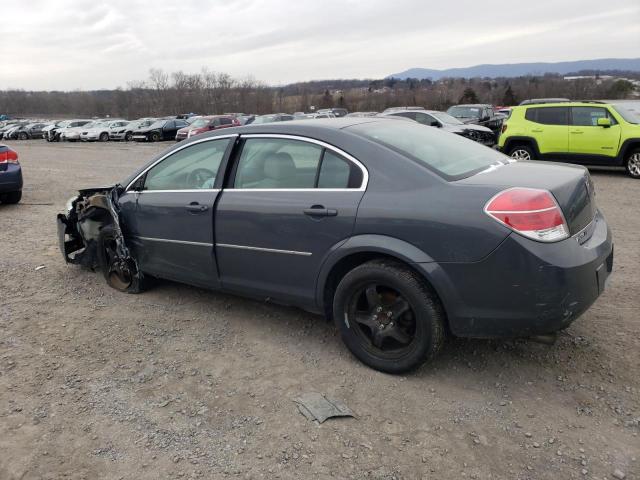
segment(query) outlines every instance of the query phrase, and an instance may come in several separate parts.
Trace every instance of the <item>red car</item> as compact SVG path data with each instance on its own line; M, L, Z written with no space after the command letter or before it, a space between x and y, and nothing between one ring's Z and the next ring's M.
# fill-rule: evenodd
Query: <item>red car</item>
M225 128L239 126L241 125L236 117L225 115L216 115L212 116L203 116L193 122L192 124L177 131L176 140L178 142L196 135L210 131Z

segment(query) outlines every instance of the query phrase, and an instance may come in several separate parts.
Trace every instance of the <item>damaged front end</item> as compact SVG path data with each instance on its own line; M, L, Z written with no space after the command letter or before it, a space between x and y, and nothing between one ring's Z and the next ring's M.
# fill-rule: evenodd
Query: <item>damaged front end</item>
M118 199L123 190L119 184L112 187L98 188L80 190L78 196L68 202L66 214L58 214L57 219L59 246L66 263L78 264L94 270L101 269L109 285L121 291L132 291L140 284L141 276L136 260L131 254L127 246L121 229Z

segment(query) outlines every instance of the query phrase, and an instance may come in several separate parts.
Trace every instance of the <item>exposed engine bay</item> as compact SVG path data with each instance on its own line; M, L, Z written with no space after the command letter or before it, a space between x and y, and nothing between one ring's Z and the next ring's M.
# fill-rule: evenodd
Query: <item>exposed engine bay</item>
M128 291L132 288L136 288L142 278L138 265L127 247L120 223L118 199L123 189L119 184L111 187L87 189L80 190L78 196L68 202L66 214L57 215L59 245L66 263L78 264L94 270L101 269L109 285L119 290Z

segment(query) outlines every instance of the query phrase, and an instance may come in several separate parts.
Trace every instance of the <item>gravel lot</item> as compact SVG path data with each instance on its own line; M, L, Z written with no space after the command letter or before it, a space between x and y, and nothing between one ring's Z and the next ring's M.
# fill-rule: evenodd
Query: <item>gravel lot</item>
M640 477L640 217L638 210L640 183L617 171L593 171L598 201L613 230L616 244L613 275L604 296L551 347L522 341L450 340L438 360L405 377L384 375L364 367L347 352L332 324L305 312L167 282L141 295L125 295L108 288L100 275L64 263L58 250L54 217L77 188L112 184L140 166L166 145L104 144L51 144L35 141L11 144L20 154L25 180L23 204L0 207L0 479L37 479L310 478L400 479L409 478L546 479ZM314 390L344 400L358 418L333 419L318 426L304 419L291 399Z

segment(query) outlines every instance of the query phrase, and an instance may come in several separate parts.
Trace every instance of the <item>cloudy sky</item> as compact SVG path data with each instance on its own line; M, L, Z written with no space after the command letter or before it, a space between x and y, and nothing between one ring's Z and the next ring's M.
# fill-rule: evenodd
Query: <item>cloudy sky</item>
M378 78L413 67L438 68L462 67L483 63L504 63L575 60L609 57L640 57L640 0L537 0L533 1L455 0L156 0L152 2L139 0L82 1L78 0L0 0L2 31L0 38L0 88L63 90L126 87L128 81L147 79L149 68L195 72L204 67L238 77L250 76L274 84L313 79L340 78Z

